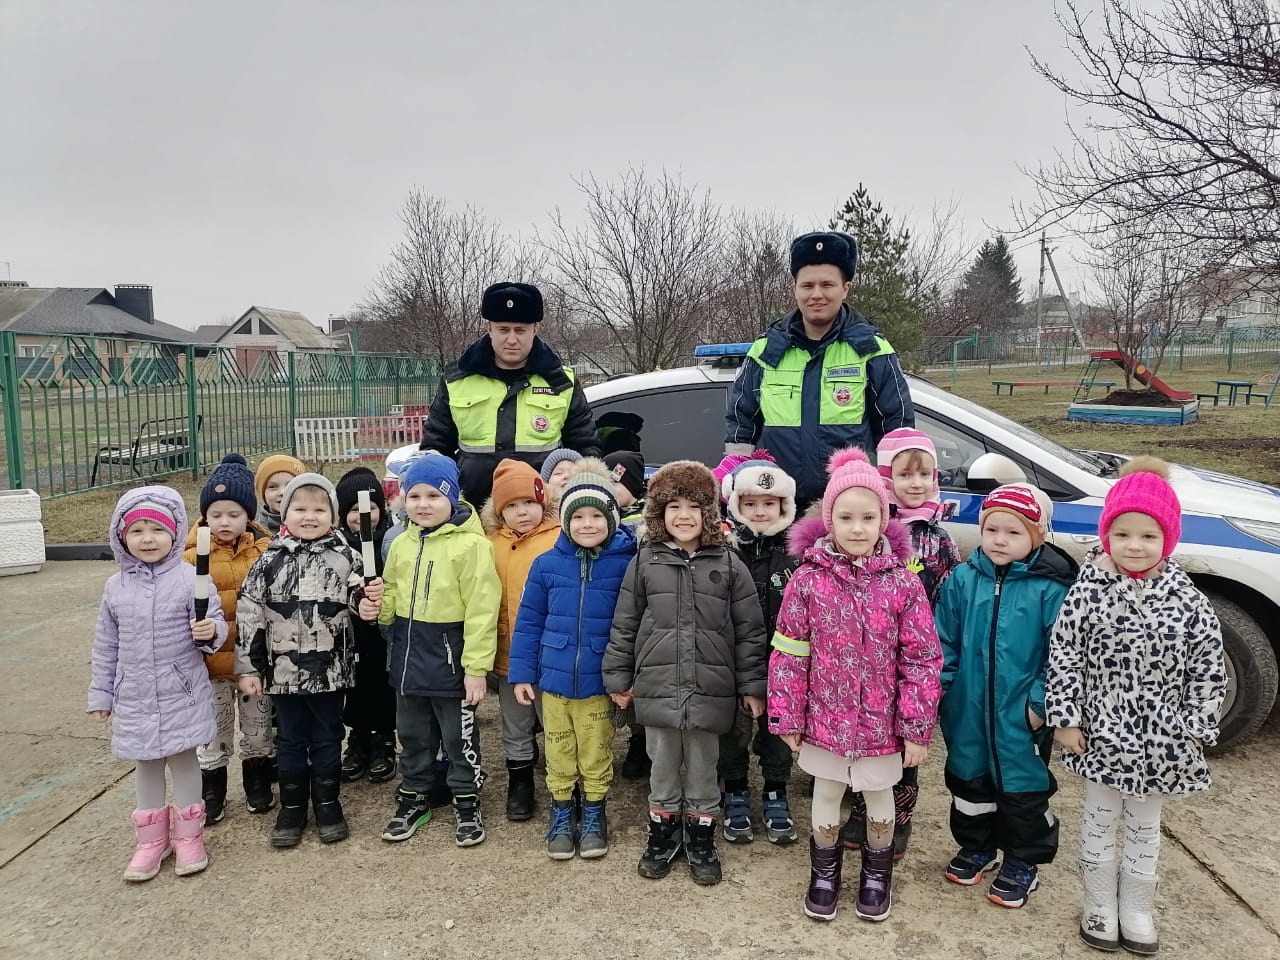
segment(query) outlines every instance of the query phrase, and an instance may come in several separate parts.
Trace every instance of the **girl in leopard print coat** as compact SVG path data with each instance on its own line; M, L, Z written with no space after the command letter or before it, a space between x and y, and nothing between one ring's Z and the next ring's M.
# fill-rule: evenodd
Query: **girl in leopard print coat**
M1112 951L1121 945L1138 953L1155 952L1157 940L1152 916L1162 800L1207 789L1211 782L1202 747L1217 742L1217 714L1227 686L1220 626L1208 600L1170 557L1181 533L1180 505L1161 460L1135 457L1106 498L1100 524L1101 550L1082 571L1063 603L1052 636L1046 694L1047 719L1064 751L1064 765L1086 780L1080 870L1085 892L1080 934L1092 946ZM1116 830L1123 817L1125 838L1122 866L1116 860Z

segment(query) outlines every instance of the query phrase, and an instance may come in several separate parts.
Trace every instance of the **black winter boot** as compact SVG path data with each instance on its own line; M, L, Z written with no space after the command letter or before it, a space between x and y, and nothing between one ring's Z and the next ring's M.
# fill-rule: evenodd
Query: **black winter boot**
M283 772L279 774L281 799L279 812L271 836L271 845L284 848L297 846L301 841L302 835L308 821L308 805L311 782L310 770Z
M509 821L525 821L533 816L535 807L534 788L534 770L532 761L507 761L508 775L508 790L506 800L506 816Z
M640 779L649 777L651 764L647 753L644 727L634 723L631 728L631 733L627 753L621 766L620 773L625 779Z
M652 879L659 879L667 876L675 859L683 851L683 818L678 814L670 814L650 811L648 843L638 865L639 875Z
M205 805L205 825L208 826L221 821L224 817L227 788L227 767L222 767L211 770L201 770L203 790L203 797Z
M368 767L370 746L368 733L358 733L353 729L349 736L345 752L342 759L341 768L341 779L345 782L352 782L362 779L365 775Z
M242 761L242 776L247 806L250 813L259 814L270 811L275 806L275 799L271 788L270 759L265 757L246 759Z
M396 775L397 769L397 756L395 735L391 733L384 734L375 732L372 736L372 743L368 763L368 778L371 783L379 783L388 781Z
M915 783L900 783L893 787L895 806L895 831L893 841L895 861L901 860L907 851L912 831L912 823L915 809L917 804L919 788Z
M841 841L846 848L856 850L865 844L866 835L865 830L865 803L861 792L853 792L851 799L851 811L848 819L841 829L840 834Z
M686 855L694 882L700 885L717 885L722 879L721 865L715 845L716 817L702 814L688 816L686 826L688 838L686 849Z
M314 770L311 782L311 797L320 839L322 843L332 843L346 839L349 835L349 827L344 815L339 798L341 779L341 769L337 767L323 770Z

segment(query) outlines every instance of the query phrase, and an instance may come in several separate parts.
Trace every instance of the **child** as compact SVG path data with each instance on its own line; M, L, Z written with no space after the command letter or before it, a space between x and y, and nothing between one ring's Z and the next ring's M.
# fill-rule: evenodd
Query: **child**
M651 762L649 840L638 866L641 876L657 879L666 876L688 837L687 855L694 882L705 885L719 883L722 871L714 841L720 799L716 772L719 736L732 728L739 696L754 717L763 713L766 641L762 615L749 570L729 547L719 515L719 492L710 470L699 462L679 460L667 464L650 479L643 542L624 579L602 668L607 691L623 710L634 700L637 722L646 728L646 745Z
M87 712L102 723L114 715L112 746L115 757L135 761L137 808L132 815L137 845L123 877L130 882L153 879L168 854L175 853L175 873L181 876L203 871L209 863L203 840L205 814L197 750L217 735L210 679L201 656L219 651L228 634L217 591L211 592L206 618L194 620L195 569L181 561L180 548L188 530L185 506L178 492L166 486L145 486L124 493L114 510L108 536L120 571L107 580L95 631ZM173 777L174 807L166 806L165 765Z
M370 782L379 783L393 779L396 769L395 700L388 673L386 645L377 624L358 619L353 624L356 657L354 685L347 695L343 719L350 732L342 766L342 779L347 782L356 781L367 775ZM336 486L340 534L356 554L361 551L359 491L369 492L371 533L375 557L376 575L381 578L384 563L382 545L390 525L383 488L375 474L365 467L356 467L342 476Z
M912 428L898 428L886 434L877 448L878 470L885 484L890 506L890 516L904 525L910 533L912 556L907 566L920 576L931 606L936 606L942 583L961 560L953 539L941 524L942 506L938 481L936 449L928 436ZM911 835L913 818L918 799L918 767L906 767L901 780L894 787L896 826L894 834L895 861L905 856ZM860 795L855 793L849 818L841 832L842 841L849 849L858 849L865 838L865 813Z
M550 490L561 491L571 476L577 472L577 462L583 459L582 454L570 449L562 447L552 451L543 462L540 473L541 478L545 486Z
M278 533L281 523L281 499L285 488L294 477L306 472L306 467L301 461L287 454L276 454L264 458L257 468L254 481L256 495L261 504L256 520L257 524L273 536Z
M386 501L391 526L381 540L381 557L384 564L395 539L405 531L407 523L404 507L404 493L401 482L404 472L413 461L427 454L417 444L399 448L391 453L386 460L386 468L389 479L384 478L384 491L394 488L394 492Z
M362 584L362 559L335 530L339 510L333 485L321 475L303 472L289 482L282 494L280 531L246 576L238 602L237 670L241 692L252 697L269 692L276 710L280 808L271 837L273 847L293 847L300 843L307 821L307 801L311 800L321 843L344 840L350 832L340 802L343 692L352 685L355 651L350 622L351 611L370 621L375 618L382 585L375 579Z
M219 596L221 608L228 625L227 638L220 651L204 658L212 684L217 733L211 742L198 750L206 812L206 826L223 820L227 789L227 766L233 754L236 716L239 720L243 783L249 813L267 813L276 803L271 789L272 741L272 713L270 697L249 697L238 694L235 674L236 596L248 571L269 546L270 534L249 519L258 512L253 476L243 456L232 452L211 472L200 494L201 524L210 528L209 577ZM183 560L194 565L196 558L196 528L188 535Z
M1060 828L1048 805L1057 785L1048 768L1049 737L1045 723L1044 690L1050 631L1078 567L1070 557L1045 540L1051 520L1051 501L1031 484L1019 483L998 487L986 496L979 514L980 547L945 580L935 614L944 653L940 722L948 750L944 779L953 796L949 825L960 849L946 868L947 880L966 886L976 885L997 862L997 851L1003 849L1005 857L987 897L1001 907L1020 908L1039 885L1037 865L1054 860Z
M797 752L800 767L815 777L812 806L811 875L803 911L815 920L834 920L842 879L843 847L839 838L840 806L846 788L862 793L867 816L855 913L864 920L883 921L891 912L895 820L892 788L906 767L916 767L926 759L940 695L941 652L924 588L907 566L911 556L907 531L889 517L889 502L881 478L861 449L850 447L833 454L819 518L810 516L794 525L789 543L804 560L787 585L778 617L769 674L769 728Z
M551 859L571 859L576 851L584 860L602 857L609 851L605 802L612 779L612 708L605 691L601 668L621 584L635 550L635 535L621 524L610 473L601 461L590 458L578 462L579 471L567 482L560 514L563 528L552 549L535 559L523 592L512 645L509 678L521 703L532 705L536 686L540 689L547 758L547 785L554 801L545 845ZM580 776L583 798L579 823L575 823L573 794Z
M1140 456L1126 463L1106 498L1099 526L1102 554L1085 566L1064 602L1053 631L1046 695L1047 719L1064 751L1063 764L1086 780L1079 868L1084 892L1080 936L1099 949L1151 954L1159 948L1153 918L1162 800L1206 790L1211 785L1202 747L1216 743L1219 711L1227 686L1220 625L1211 604L1170 556L1181 535L1181 507L1162 460ZM1116 864L1116 830L1123 816L1125 837L1123 865Z
M535 723L538 717L532 705L518 701L507 673L512 636L526 580L536 558L554 545L560 530L555 492L548 495L541 476L530 464L505 458L495 468L492 495L481 511L481 521L493 549L495 565L502 592L497 623L497 649L493 669L497 675L503 749L508 770L507 819L514 821L530 820L534 811L534 765L536 757Z
M611 472L615 497L620 507L620 522L629 527L637 540L642 537L644 528L645 492L646 487L644 461L638 451L624 450L608 453L603 462ZM623 713L630 734L627 752L619 770L625 779L644 779L650 775L650 764L647 752L644 727L634 720L634 711L630 710Z
M615 496L620 509L621 522L631 528L634 534L642 523L645 506L645 494L646 488L645 467L642 455L634 451L621 451L612 453L605 457L603 462L610 469L613 479Z
M394 541L384 569L385 595L379 621L388 628L390 669L397 695L397 724L403 750L396 811L381 834L384 841L405 841L432 817L428 792L434 781L433 766L442 743L449 760L448 779L455 819L455 842L459 847L476 845L486 839L478 795L483 779L475 709L485 695L487 674L493 669L501 585L495 571L493 550L472 507L460 498L458 470L451 458L429 453L410 463L401 479L408 521L407 531Z
M796 519L795 480L779 467L767 451L760 450L749 459L741 461L721 480L721 491L737 540L737 552L751 573L762 608L767 636L773 636L785 586L799 563L787 548L786 533ZM786 844L797 840L797 829L790 812L786 790L792 767L792 751L776 734L769 732L767 718L762 715L743 731L741 722L719 740L719 772L724 788L722 833L730 843L750 843L753 839L748 781L749 755L754 732L754 753L759 757L764 780L762 816L769 843Z

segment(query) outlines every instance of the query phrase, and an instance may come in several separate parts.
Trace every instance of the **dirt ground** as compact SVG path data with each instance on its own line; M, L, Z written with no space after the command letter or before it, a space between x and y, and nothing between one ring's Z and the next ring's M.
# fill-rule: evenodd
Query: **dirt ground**
M1063 789L1054 804L1063 825L1061 851L1026 910L1006 911L987 903L981 888L963 889L945 882L941 869L951 854L940 742L921 776L922 797L912 849L896 874L894 914L880 926L858 921L845 899L836 922L818 925L799 911L808 873L806 847L722 846L726 880L716 888L698 888L681 868L659 883L638 878L634 865L644 844L645 785L619 780L611 797L612 850L602 861L551 863L542 851L544 796L538 819L522 824L506 823L501 811L505 784L492 699L481 709L489 781L485 798L489 839L476 849L456 849L448 815L400 846L379 840L395 784L347 786L343 798L354 835L346 842L322 848L312 831L295 851L273 851L266 842L273 816L250 816L243 807L235 767L228 818L208 832L211 868L195 878L174 878L171 864L150 884L128 885L119 876L131 851L132 768L110 758L108 731L83 715L92 625L109 563L61 563L33 576L0 580L0 903L0 958L183 958L187 957L444 958L778 958L888 956L952 960L1098 956L1076 938L1078 894L1072 871L1078 835L1080 783L1057 767ZM1214 762L1216 791L1166 808L1158 918L1164 957L1233 960L1280 957L1280 800L1272 781L1280 756L1280 722L1273 720L1253 742ZM797 772L792 789L797 820L807 826L806 782Z

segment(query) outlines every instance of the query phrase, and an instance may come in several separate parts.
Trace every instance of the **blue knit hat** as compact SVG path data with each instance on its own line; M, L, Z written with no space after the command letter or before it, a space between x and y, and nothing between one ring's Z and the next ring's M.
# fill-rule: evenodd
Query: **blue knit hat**
M544 483L549 482L551 475L558 464L565 461L576 462L583 459L582 455L574 450L564 447L553 450L544 461L540 473Z
M256 514L258 509L254 473L248 468L246 459L240 454L232 452L226 455L218 466L209 475L199 495L199 505L201 516L206 515L211 505L219 500L228 500L242 506L251 520Z
M460 496L458 469L453 460L448 457L435 453L428 453L410 463L401 476L401 490L407 495L415 485L426 484L438 490L448 498L453 506L457 506Z

